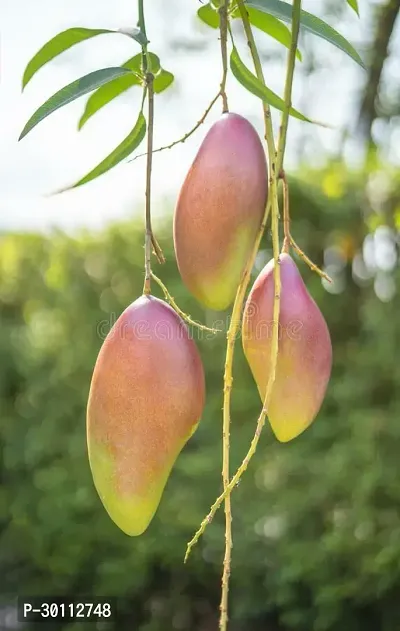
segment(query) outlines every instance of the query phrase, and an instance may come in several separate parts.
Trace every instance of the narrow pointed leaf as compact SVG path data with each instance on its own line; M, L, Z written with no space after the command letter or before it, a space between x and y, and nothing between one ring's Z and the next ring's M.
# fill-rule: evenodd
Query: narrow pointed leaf
M20 140L25 136L39 123L55 111L83 95L110 81L125 74L131 74L130 70L119 67L111 67L92 72L71 83L60 90L47 100L44 104L39 107L26 124L18 140Z
M174 81L174 75L168 71L161 69L159 73L154 77L154 82L153 84L155 93L160 93L167 89Z
M101 34L114 33L119 33L117 31L106 29L94 29L75 27L66 30L58 34L44 45L34 56L27 65L23 75L22 86L23 90L27 84L39 69L63 52L75 45L86 40Z
M216 29L219 28L219 14L210 4L206 4L198 9L197 14L201 21L212 28Z
M278 110L282 111L284 107L284 101L271 90L262 84L258 79L244 64L241 60L235 47L234 46L230 58L230 64L231 70L236 79L250 92ZM290 108L290 115L296 118L310 123L314 122L293 108Z
M97 89L88 99L86 103L85 109L78 124L79 131L89 119L98 111L118 96L134 86L141 86L141 81L140 76L142 73L142 55L138 54L125 62L122 67L133 71L132 73L113 80ZM165 72L161 70L159 57L155 54L150 52L149 54L152 71L159 74ZM172 74L172 80L168 83L168 77L160 76L160 81L154 83L155 91L160 92L171 84L174 76ZM161 88L163 89L156 89L156 85ZM165 83L169 84L163 87Z
M142 112L140 112L136 123L133 129L128 135L104 160L85 176L75 184L68 188L75 188L84 184L96 178L105 173L115 166L132 153L140 144L144 138L146 133L146 120Z
M141 73L141 53L130 59L121 66L123 67L132 70L132 73L119 77L100 87L89 97L86 103L85 109L78 123L79 131L87 121L98 111L118 96L135 85L140 86L141 80L137 73Z
M126 35L132 39L133 39L139 43L142 47L147 45L149 43L147 39L140 29L136 27L132 28L121 28L117 31L120 33Z
M347 0L348 5L355 11L358 16L359 16L359 11L358 0Z
M325 22L316 16L301 9L301 26L308 31L329 42L344 52L362 67L365 68L363 61L352 45L339 33ZM246 0L246 6L254 8L268 14L273 15L285 22L291 23L292 19L292 5L281 0Z
M251 7L248 7L249 20L252 25L261 30L289 49L291 45L291 33L287 26L286 26L274 16ZM240 18L240 12L237 8L233 13L233 18ZM298 49L296 53L297 58L301 61L302 57L300 52Z

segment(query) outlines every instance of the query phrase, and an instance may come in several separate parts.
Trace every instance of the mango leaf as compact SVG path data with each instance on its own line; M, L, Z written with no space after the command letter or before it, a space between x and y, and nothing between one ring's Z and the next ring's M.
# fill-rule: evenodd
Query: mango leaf
M128 135L104 160L85 176L72 186L67 188L75 188L84 184L102 175L115 166L132 153L140 144L144 138L146 133L146 119L141 111L134 127Z
M329 42L344 52L355 61L363 68L365 68L363 61L352 45L341 35L334 29L325 22L316 16L301 9L301 26L310 32ZM254 8L267 14L273 15L285 22L291 23L292 19L292 5L281 0L246 0L246 6Z
M89 98L86 103L85 109L78 124L79 131L87 121L98 111L112 100L130 88L135 85L141 85L141 80L139 76L141 72L142 55L140 53L131 58L124 63L121 67L131 69L132 73L113 80L97 89ZM159 57L150 53L152 65L159 66Z
M358 16L359 16L359 11L358 0L347 0L348 5L355 11Z
M138 42L142 47L147 45L149 43L146 37L140 29L136 27L132 27L134 28L121 28L116 32L126 35L131 38Z
M58 34L44 45L34 56L27 65L23 75L22 86L23 90L36 72L42 67L57 56L68 49L77 44L100 34L115 33L119 33L128 34L122 30L118 31L106 29L94 29L75 27L66 30Z
M257 28L261 30L289 49L291 45L291 31L274 16L253 8L249 7L247 9L250 23ZM240 18L240 10L236 8L232 15L233 18ZM299 60L302 61L301 51L297 50L296 55Z
M258 79L244 64L241 60L235 47L233 47L230 58L230 65L232 73L239 82L250 92L265 102L279 110L282 111L284 107L284 101L271 90L262 84ZM294 117L303 121L310 122L314 122L293 108L290 108L289 112Z
M217 11L212 7L210 3L199 8L197 12L198 17L206 24L212 28L216 29L219 28L219 15Z
M97 89L89 98L86 103L85 109L78 123L79 131L91 117L102 108L118 96L132 87L142 85L141 74L142 76L142 57L141 53L131 58L124 63L122 67L132 70L131 74L123 76L113 80ZM155 74L154 85L155 92L162 92L172 83L174 76L170 73L161 69L160 64L160 59L156 54L149 52L150 61L152 70Z
M88 74L73 82L60 90L47 100L44 104L39 107L26 124L18 140L20 140L30 132L37 124L43 120L53 112L83 95L116 78L132 73L130 69L118 67L111 67L98 70Z
M159 73L155 76L153 84L155 93L160 93L167 89L174 81L174 75L168 71L161 69Z

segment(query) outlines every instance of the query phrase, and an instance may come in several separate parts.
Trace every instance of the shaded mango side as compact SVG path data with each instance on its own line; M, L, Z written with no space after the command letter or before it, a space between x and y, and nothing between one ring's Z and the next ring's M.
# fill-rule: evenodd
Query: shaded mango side
M171 469L181 450L196 428L203 410L205 392L203 367L195 344L189 337L186 326L178 315L164 301L143 295L125 310L108 335L99 354L93 374L87 410L87 434L89 459L95 485L101 499L109 515L122 530L131 536L141 534L148 526L157 508Z
M228 307L233 300L263 216L267 199L267 168L265 155L259 136L251 124L239 115L231 113L224 115L211 127L202 144L181 188L174 215L174 245L179 270L184 282L193 295L208 308L222 310Z
M296 265L288 253L280 256L281 284L281 302L279 324L279 347L276 374L271 400L267 410L269 420L276 437L282 442L287 442L300 434L312 423L322 404L330 376L332 361L332 348L329 332L325 321L318 307L307 291ZM271 365L270 360L273 320L274 282L273 276L274 262L272 259L260 273L250 293L245 306L242 331L244 352L256 382L262 402L264 401Z

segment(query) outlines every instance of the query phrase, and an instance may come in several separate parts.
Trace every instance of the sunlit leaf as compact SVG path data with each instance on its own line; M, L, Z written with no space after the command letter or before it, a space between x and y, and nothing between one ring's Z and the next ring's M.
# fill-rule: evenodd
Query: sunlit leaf
M355 11L358 16L359 16L359 11L358 0L347 0L348 5Z
M77 44L100 34L114 33L118 33L118 31L106 29L94 29L75 27L66 30L58 34L44 45L34 56L28 63L24 72L22 83L22 88L24 88L38 70L50 61L66 50Z
M250 92L265 102L279 110L282 111L284 107L284 101L271 90L262 84L258 79L244 64L241 60L235 47L234 46L230 58L230 64L231 70L236 79ZM292 116L306 122L314 122L293 108L291 108L290 113Z
M141 53L130 59L121 66L133 71L133 72L113 80L97 89L89 98L86 103L85 109L78 124L79 131L87 121L98 111L115 98L130 88L136 85L141 86L141 80L138 75L141 73ZM157 63L158 57L154 55L154 63Z
M111 67L95 71L86 75L66 86L60 90L47 100L44 104L39 107L26 124L18 140L20 140L25 136L40 122L58 109L104 84L118 77L128 74L132 74L130 70L126 68L116 67Z
M98 165L85 176L70 188L74 188L82 185L96 178L105 173L115 166L132 153L140 144L144 138L146 133L146 119L141 111L134 127L125 139Z
M131 38L138 42L141 46L145 46L148 42L147 38L145 36L141 31L139 28L135 27L131 28L121 28L116 32L126 35Z
M352 45L341 35L324 21L314 15L302 10L301 13L301 26L310 32L331 43L344 52L360 65L361 67L365 68L363 61ZM286 2L279 0L246 0L246 6L255 8L263 12L274 16L286 22L291 23L292 19L292 5Z
M261 30L289 49L291 44L291 32L284 24L274 16L251 7L247 7L250 23L257 28ZM234 18L240 18L240 13L239 9L235 9L232 16ZM300 62L302 59L300 51L298 49L296 55Z
M153 86L154 84L154 89L155 93L160 93L167 89L174 81L174 75L168 71L161 69L159 73L155 76Z
M140 76L142 75L142 56L141 52L125 62L122 67L132 70L132 73L113 80L97 89L88 99L86 103L85 109L78 124L79 131L89 119L97 112L114 99L129 89L134 86L140 86L142 83ZM174 77L169 73L161 69L159 57L153 53L149 52L150 61L152 70L156 75L154 82L154 86L155 92L161 92L167 88L172 82Z
M210 4L206 4L198 9L197 14L200 19L206 24L212 28L219 29L219 14Z

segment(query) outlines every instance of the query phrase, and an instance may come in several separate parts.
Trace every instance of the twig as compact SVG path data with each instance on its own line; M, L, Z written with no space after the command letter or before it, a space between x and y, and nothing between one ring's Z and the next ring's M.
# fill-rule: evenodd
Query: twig
M148 110L147 153L146 182L146 190L145 195L146 199L145 218L145 277L143 293L150 294L151 290L151 256L152 238L151 215L151 180L152 158L153 131L154 109L153 75L147 72L146 77L146 83L148 87Z
M172 148L177 145L184 142L203 124L212 108L217 101L221 95L220 90L214 97L206 109L202 116L198 121L194 127L182 137L168 145L160 147L154 150L153 149L153 154ZM137 155L127 162L132 162L139 158L146 156L147 152Z
M214 334L220 332L220 329L210 328L195 321L187 314L180 309L174 299L168 291L167 287L164 284L152 271L151 276L157 283L160 287L164 293L166 299L171 305L176 312L189 324L196 327L201 330L213 333Z
M229 111L226 89L226 84L228 68L227 51L228 16L229 0L223 0L223 1L219 9L220 25L220 33L221 55L223 72L220 87L220 93L223 103L223 114Z
M284 92L284 107L282 111L278 142L276 166L276 173L279 174L282 168L286 144L286 140L289 121L289 115L292 104L292 90L295 64L300 22L301 4L301 0L293 0L292 21L292 32L291 43L288 56L287 69Z
M249 449L240 466L228 485L214 503L209 512L187 547L185 558L186 562L192 548L198 540L222 503L237 484L248 466L256 450L266 418L275 378L279 344L278 329L280 306L280 292L281 288L279 262L279 228L278 224L279 212L277 193L277 182L280 170L276 169L277 156L275 152L269 107L264 103L264 116L266 132L266 138L272 173L270 179L270 189L272 212L272 228L274 260L274 292L273 323L271 347L271 369L266 389L263 406L257 422L256 430ZM265 84L262 68L246 10L242 3L238 3L239 8L256 72L257 78ZM295 63L295 57L289 54L287 74L293 76L293 70L290 66ZM284 154L286 134L281 134L281 144L280 153L282 163ZM289 93L285 95L285 106L289 112L291 97L291 86ZM301 0L295 0L295 12L300 13ZM296 52L297 44L297 39L292 33L292 47ZM256 245L256 253L260 241Z
M223 488L226 489L230 478L230 394L232 386L232 368L234 348L234 340L231 335L232 321L237 318L240 322L240 313L234 313L235 307L240 306L236 303L232 313L232 317L227 337L227 346L224 377L224 389L222 441L223 445L222 454L222 472ZM230 496L226 496L225 501L225 548L221 589L219 631L226 631L228 622L228 605L229 583L231 568L232 542L232 517ZM223 114L229 111L226 90L226 84L228 68L227 48L228 14L229 0L224 0L219 9L222 68L222 77L220 87L220 92L223 104Z
M142 47L142 67L145 78L145 84L144 99L147 93L148 107L147 150L145 205L145 276L143 294L147 295L151 293L151 256L152 248L159 262L161 263L166 262L163 253L152 231L151 218L151 174L152 168L153 146L154 114L154 85L153 87L154 76L151 70L151 61L147 47L149 42L147 38L145 21L143 0L138 0L138 25L144 40Z
M284 211L283 215L284 231L285 237L283 245L282 252L289 253L289 247L291 246L310 268L313 271L317 273L320 277L325 279L327 282L332 283L332 279L315 264L311 260L297 244L293 238L290 231L289 193L289 189L285 171L281 168L280 178L283 183L283 201Z

